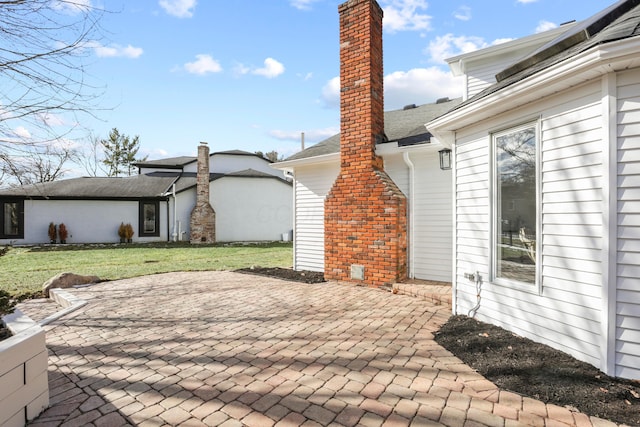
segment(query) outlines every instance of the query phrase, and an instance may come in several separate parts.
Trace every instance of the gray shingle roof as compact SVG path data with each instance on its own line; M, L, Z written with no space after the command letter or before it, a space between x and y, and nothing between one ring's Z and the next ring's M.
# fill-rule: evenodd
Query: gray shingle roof
M131 176L132 177L91 177L77 178L23 186L9 189L0 190L0 197L52 198L57 199L133 199L161 197L168 191L179 175L178 173L169 173L165 172Z
M640 0L622 0L571 29L536 52L504 70L495 77L499 81L453 109L460 108L525 79L554 65L569 59L596 46L640 35Z
M181 156L177 157L162 159L140 162L135 163L136 167L158 168L175 169L182 169L186 165L193 162L197 161L197 158L192 156Z
M451 100L445 100L435 103L422 105L411 108L389 111L385 112L385 133L389 142L397 142L401 145L412 145L418 143L429 143L431 135L426 129L425 124L449 111L460 103L462 99L458 98ZM297 160L340 152L340 134L337 134L289 157L285 161Z

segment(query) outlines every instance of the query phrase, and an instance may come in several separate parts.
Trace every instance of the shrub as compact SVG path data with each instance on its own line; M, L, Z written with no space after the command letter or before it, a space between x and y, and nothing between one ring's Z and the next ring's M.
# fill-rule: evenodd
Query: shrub
M68 231L64 223L61 223L58 227L58 233L61 243L65 243L67 239L68 235Z
M56 225L52 222L49 224L48 231L48 235L51 242L51 243L55 243L57 235Z
M118 229L118 235L120 238L121 239L126 239L126 227L124 223L122 221Z
M127 240L133 239L132 238L134 234L135 234L132 225L128 223L128 224L125 225L125 236Z

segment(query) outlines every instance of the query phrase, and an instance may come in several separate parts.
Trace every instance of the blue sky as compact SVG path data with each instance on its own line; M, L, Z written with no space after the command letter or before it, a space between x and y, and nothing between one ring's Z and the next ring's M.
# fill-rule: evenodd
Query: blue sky
M307 146L339 132L338 86L339 64L338 0L102 0L82 0L112 11L103 17L104 39L91 44L88 72L91 81L101 87L103 94L97 101L104 110L96 113L100 120L85 118L83 125L100 137L106 137L111 128L116 127L124 134L140 136L142 154L152 159L195 154L199 141L207 141L213 151L236 149L251 151L275 151L288 156L300 149L300 132L306 133ZM502 40L523 37L571 20L582 20L612 4L614 0L378 0L384 11L385 109L395 109L411 103L424 104L445 96L454 97L461 95L460 82L453 79L443 59L494 44Z

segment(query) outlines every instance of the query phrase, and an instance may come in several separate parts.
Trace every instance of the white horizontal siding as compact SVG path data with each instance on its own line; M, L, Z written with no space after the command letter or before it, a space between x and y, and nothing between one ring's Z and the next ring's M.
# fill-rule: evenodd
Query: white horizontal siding
M477 317L567 352L580 359L599 366L602 281L602 163L602 127L601 86L599 81L587 84L471 128L458 131L458 141L456 149L456 308L456 313L467 314L477 303L475 283L464 278L464 273L479 272L482 278L481 296ZM490 250L491 216L490 159L491 129L505 129L505 123L519 124L540 116L540 227L542 240L539 245L541 263L538 267L542 283L540 293L536 287L516 286L491 282L491 255Z
M452 271L452 213L451 172L439 170L439 160L437 150L432 152L421 152L409 151L409 157L414 166L414 193L412 198L415 205L412 210L415 216L411 222L414 228L410 235L414 240L412 245L414 252L412 257L414 277L418 279L450 282ZM405 195L410 194L410 170L400 152L384 156L384 166L387 173Z
M617 280L616 341L616 375L636 378L640 378L640 70L632 70L618 75L617 156L618 164L617 189L618 203L617 228L618 232L616 268Z
M339 162L301 167L295 169L295 182L294 187L296 204L295 209L295 234L294 238L295 264L294 269L324 272L324 200L339 173Z

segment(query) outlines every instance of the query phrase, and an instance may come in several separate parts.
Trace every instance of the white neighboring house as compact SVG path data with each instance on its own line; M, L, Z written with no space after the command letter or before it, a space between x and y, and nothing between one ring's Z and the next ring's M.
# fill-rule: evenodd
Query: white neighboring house
M478 84L479 70L499 52L518 51L520 40L455 58L449 63L454 71L466 74L468 99L445 115L430 122L426 127L444 144L453 149L454 231L453 313L473 316L566 352L615 376L640 379L640 54L640 8L635 1L622 0L586 21L568 27L549 43L507 65L496 58L501 67L495 78Z
M377 145L376 153L384 159L384 169L407 197L409 202L408 269L410 278L449 282L451 278L452 229L451 170L440 170L438 151L444 147L432 139L424 124L449 110L462 101L445 98L433 104L410 105L401 110L385 112L385 134L388 141ZM291 173L294 177L294 269L324 272L324 200L339 173L340 163L340 134L329 138L271 166Z
M189 241L190 215L196 201L196 182L197 158L188 156L138 163L139 174L131 177L111 178L77 178L0 190L0 244L38 244L50 242L47 233L49 222L64 223L69 231L68 243L94 243L119 242L117 231L121 222L132 224L135 231L134 242L168 241L175 239ZM292 211L291 182L287 181L283 173L270 167L270 161L252 153L234 150L214 153L209 156L210 172L210 203L216 212L216 240L221 242L242 241L277 241L292 229Z

